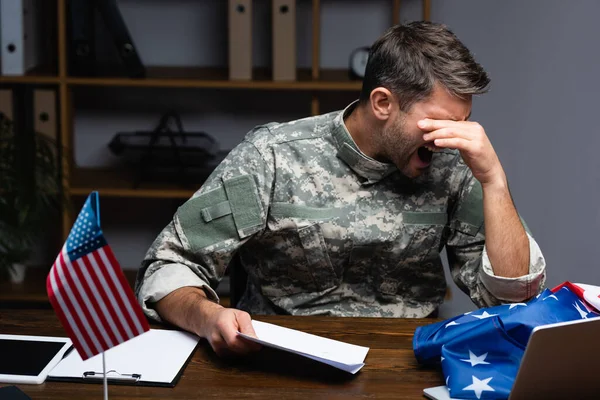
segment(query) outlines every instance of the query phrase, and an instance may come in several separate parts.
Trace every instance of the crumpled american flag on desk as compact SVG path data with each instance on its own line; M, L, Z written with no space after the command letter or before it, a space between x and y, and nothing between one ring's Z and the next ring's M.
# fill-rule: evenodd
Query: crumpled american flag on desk
M536 297L525 303L516 303L484 308L470 312L439 322L417 328L413 338L413 348L417 361L422 365L441 365L447 388L452 398L463 399L507 399L514 383L528 340L534 327L560 322L600 317L600 287L590 285L565 282L552 289L546 289Z

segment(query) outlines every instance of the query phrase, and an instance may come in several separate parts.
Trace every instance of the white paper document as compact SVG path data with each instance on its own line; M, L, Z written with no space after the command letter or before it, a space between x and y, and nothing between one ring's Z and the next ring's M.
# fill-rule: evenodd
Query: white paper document
M360 370L364 365L364 360L370 348L346 343L299 331L264 322L253 320L252 323L257 336L256 338L237 332L243 337L266 346L279 349L301 355L309 358L332 366L354 374Z
M186 332L173 330L152 329L144 333L106 351L105 354L106 362L107 378L115 380L130 380L135 377L135 381L141 384L145 383L169 386L173 385L199 341L199 337ZM83 361L78 352L74 350L57 365L49 374L49 378L75 378L84 379L88 376L102 378L102 355L100 354Z

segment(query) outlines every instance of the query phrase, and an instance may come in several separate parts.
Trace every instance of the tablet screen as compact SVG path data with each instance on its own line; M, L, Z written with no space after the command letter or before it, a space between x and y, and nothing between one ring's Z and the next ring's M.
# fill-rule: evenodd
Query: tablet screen
M0 375L38 376L49 363L65 345L65 342L49 341L40 341L22 340L4 339L0 338Z

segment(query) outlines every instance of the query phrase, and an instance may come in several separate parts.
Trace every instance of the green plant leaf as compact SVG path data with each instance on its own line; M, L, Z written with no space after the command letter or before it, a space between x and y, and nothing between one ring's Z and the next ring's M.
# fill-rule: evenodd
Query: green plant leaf
M69 202L62 190L60 178L61 176L58 144L42 134L34 133L32 137L23 139L26 133L15 134L12 122L0 114L0 271L6 271L13 263L25 261L30 255L41 232L48 227L51 217L61 211L63 206L68 206Z

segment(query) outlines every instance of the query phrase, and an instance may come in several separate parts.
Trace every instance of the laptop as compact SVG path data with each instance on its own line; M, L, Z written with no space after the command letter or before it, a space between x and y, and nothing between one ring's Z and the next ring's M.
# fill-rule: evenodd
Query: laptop
M600 342L600 318L592 318L545 325L534 328L527 345L510 395L508 400L537 399L600 399ZM450 397L446 385L424 389L424 396L433 400L455 400Z

